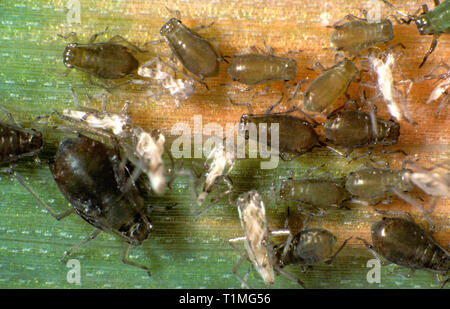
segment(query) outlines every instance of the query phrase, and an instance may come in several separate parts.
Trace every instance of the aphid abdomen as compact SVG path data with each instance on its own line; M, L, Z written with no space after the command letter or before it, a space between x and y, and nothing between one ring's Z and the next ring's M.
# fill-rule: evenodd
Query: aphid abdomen
M339 97L345 93L349 85L358 72L358 70L354 64L350 60L346 59L326 71L314 80L308 87L305 93L303 105L303 109L310 112L322 112L331 106Z
M437 272L448 272L450 265L450 258L447 252L440 247L432 237L413 222L400 218L383 218L383 220L375 223L372 227L372 241L375 248L382 256L391 262L399 265L414 269L426 269Z
M383 42L388 42L392 40L394 35L392 24L388 19L379 22L369 23L368 21L358 20L348 22L340 26L337 26L335 31L331 34L331 45L338 50L342 50L350 53L351 54L356 54L365 49L373 45Z
M282 58L271 55L255 54L248 54L234 57L232 62L228 68L228 72L234 81L237 81L247 85L254 85L266 83L273 81L286 81L294 79L296 74L296 64L295 60L288 58Z
M321 179L314 179L296 180L288 179L283 181L280 191L280 198L286 200L293 200L322 208L337 207L341 206L344 201L350 199L350 196L346 189L339 185L339 184L329 180Z
M370 118L367 114L357 111L350 110L346 111L343 111L333 116L327 120L324 126L324 132L326 139L335 145L349 147L356 147L370 144L372 140L372 131Z
M13 126L1 123L0 124L0 163L9 162L14 159L21 156L29 154L36 153L42 146L42 138L39 132L31 133L19 128L14 128Z

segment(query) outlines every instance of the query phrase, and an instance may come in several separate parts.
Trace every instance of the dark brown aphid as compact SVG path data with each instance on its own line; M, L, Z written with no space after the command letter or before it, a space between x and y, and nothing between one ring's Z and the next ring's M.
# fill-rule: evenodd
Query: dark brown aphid
M164 38L175 56L183 65L190 72L202 79L208 77L213 77L218 75L219 65L219 60L223 58L217 54L210 42L182 24L181 21L175 18L172 18L161 27L160 33Z
M397 143L400 135L400 125L396 122L392 120L385 120L380 118L376 118L376 125L374 125L370 115L361 111L355 110L344 110L331 115L324 125L324 134L327 142L337 146L341 146L350 149L372 145L393 145Z
M92 235L82 243L66 252L65 257L85 243L95 238L101 231L115 234L124 239L127 243L122 260L123 262L146 270L150 273L147 267L127 260L129 245L137 246L147 239L152 229L146 206L143 199L135 187L127 185L129 177L121 164L121 159L117 152L101 143L90 138L82 136L78 138L64 139L59 146L54 163L51 167L51 171L59 189L72 206L74 211L86 221L97 228ZM64 216L54 216L60 219L71 213L67 212Z
M339 249L333 254L333 250L336 243L337 239L332 233L325 229L319 228L311 228L309 229L304 229L285 242L274 246L275 259L279 267L283 268L288 265L293 264L301 266L305 272L310 266L322 263L331 264L340 252L351 238L346 239Z
M0 122L0 163L9 163L17 160L23 157L29 157L36 156L41 150L43 145L43 141L41 132L31 129L26 129L21 127L15 123L10 113L6 109L1 108L8 116L11 123Z
M358 72L357 67L349 59L345 59L334 66L328 69L315 79L312 82L305 91L303 105L303 110L311 112L322 112L331 107L335 103L338 98L346 92L350 84Z
M314 129L315 125L312 124L304 119L282 113L277 114L277 113L270 114L245 114L241 116L240 123L240 127L245 130L245 138L256 140L259 138L253 134L249 134L250 123L251 124L258 128L260 124L267 124L277 123L279 127L278 149L282 159L287 159L286 155L291 154L298 156L310 151L315 147L321 146L318 136ZM272 137L271 134L272 130L267 130L267 145L271 146ZM258 135L261 136L261 129Z
M278 57L273 55L261 54L246 54L244 55L235 55L232 62L228 68L228 74L232 77L233 81L237 81L244 84L251 86L260 84L264 84L276 81L288 81L295 78L297 70L297 64L295 59Z
M131 54L131 49L142 52L139 48L125 40L123 37L116 35L107 42L99 43L94 43L95 39L100 35L106 32L106 30L98 34L94 34L87 44L70 43L66 47L63 54L63 61L68 70L75 68L88 74L88 78L91 75L101 79L107 84L106 88L114 87L107 80L124 78L135 74L139 64L138 60ZM129 47L113 42L118 39L127 44ZM68 36L77 36L71 32Z
M393 26L390 20L386 19L376 22L370 22L364 19L359 19L357 20L353 20L343 24L332 26L335 30L332 34L330 39L332 47L339 51L347 52L351 55L356 55L361 51L371 46L384 42L388 42L392 40L394 36Z
M391 263L406 267L411 270L407 275L409 278L417 269L424 269L436 273L437 276L447 274L450 268L450 256L448 252L440 246L432 236L421 228L411 220L400 218L391 218L385 217L380 221L374 223L371 228L372 241L372 245L368 244L364 239L360 239L374 256L386 265Z
M311 207L321 209L334 209L343 207L346 201L350 200L351 196L349 192L344 188L344 180L316 178L314 179L300 179L296 180L292 179L287 179L283 180L280 190L280 198L289 201L294 201L299 203L299 208L301 212L306 208Z

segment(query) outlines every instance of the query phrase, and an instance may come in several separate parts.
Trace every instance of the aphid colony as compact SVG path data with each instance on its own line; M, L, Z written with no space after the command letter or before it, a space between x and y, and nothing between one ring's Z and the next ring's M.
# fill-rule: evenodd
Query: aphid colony
M163 195L175 177L186 173L192 178L193 204L197 216L203 215L208 208L225 196L236 206L244 235L228 241L241 255L233 271L242 285L249 288L250 284L237 272L244 260L249 260L267 285L275 284L275 274L283 274L304 288L305 282L283 269L291 263L303 269L319 263L332 263L351 238L346 239L338 249L333 249L338 239L326 229L306 227L309 218L326 216L330 210L348 211L350 204L376 205L381 202L388 203L394 195L417 207L428 222L433 206L426 210L407 193L416 187L435 198L450 198L450 164L426 169L406 159L402 169L381 168L365 163L342 178L312 177L307 174L298 179L286 177L279 188L279 198L296 206L306 219L300 232L293 234L288 225L276 231L269 231L263 197L255 190L241 194L233 202L232 195L235 190L230 175L237 158L223 147L214 148L198 175L177 166L166 149L164 134L158 130L148 132L133 124L127 113L127 103L119 114L106 112L106 96L102 111L80 108L74 94L77 110L64 110L51 115L79 132L77 137L65 138L60 144L51 167L51 173L61 192L73 208L62 214L56 214L14 171L13 166L7 170L58 220L75 212L95 228L94 232L80 244L68 250L64 256L68 256L82 245L94 239L101 231L118 235L127 242L122 259L124 263L144 269L150 274L149 268L128 259L129 248L140 244L150 236L153 227L150 220L151 210L144 202L144 196L154 194ZM394 37L393 23L387 19L375 22L349 15L332 26L331 47L344 54L344 59L327 69L316 63L324 71L310 83L303 94L302 108L295 106L285 112L272 113L273 109L282 102L284 96L262 114L252 113L252 103L230 103L248 106L249 112L240 117L240 126L245 129L250 124L279 123L278 151L282 160L291 160L317 148L325 147L347 158L354 149L374 145L390 146L399 142L401 118L412 120L405 105L407 92L401 92L393 79L392 72L395 60L394 46L381 51L371 47L380 43L389 43ZM272 49L266 45L267 54L254 47L231 57L223 56L215 40L209 40L183 25L179 19L172 18L159 30L163 40L145 43L145 47L166 42L173 55L187 72L181 72L174 61L164 61L158 57L141 63L134 54L145 54L145 50L129 42L121 36L115 36L107 42L99 43L95 40L106 31L93 35L87 44L69 43L63 54L63 61L69 71L74 68L85 73L91 83L107 89L133 84L141 86L156 85L158 90L172 96L177 106L195 93L195 81L209 89L205 79L219 75L219 64L229 58L228 72L233 81L248 86L247 92L257 85L265 84L268 88L258 95L265 94L273 81L290 81L296 77L298 63L290 56L275 56ZM415 270L427 269L441 276L447 274L450 267L450 254L410 218L384 218L372 226L372 244L360 239L377 258ZM25 129L16 124L6 110L10 123L0 123L0 162L10 164L27 156L36 157L43 146L42 135L33 129ZM450 30L450 2L448 0L419 16L400 14L404 23L415 22L421 34L434 34L432 46L423 59L422 66L435 48L438 36ZM443 98L437 112L448 103L449 74L437 75L432 72L423 79L438 79L439 83L430 95L427 103ZM376 76L374 84L360 84L361 102L351 101L347 91L351 82L360 81L362 71L357 65L359 60L365 63L371 76ZM385 101L392 119L383 119L376 116L376 100ZM297 103L302 79L287 101ZM366 98L364 87L374 87L379 93L373 98ZM305 112L327 115L325 123L321 124ZM336 101L345 94L349 102L333 110ZM271 236L286 236L284 243L272 244ZM171 169L166 169L163 158L166 153L172 161ZM220 183L227 185L227 190L216 194ZM234 245L243 240L245 252ZM292 112L301 112L306 118L295 117ZM435 173L436 168L447 170L444 174ZM148 91L157 100L161 94ZM323 126L323 137L315 130ZM346 108L350 104L356 105L356 109ZM63 38L76 37L74 32ZM422 80L404 81L412 84ZM252 138L246 130L243 136ZM268 136L267 147L272 146ZM370 53L361 55L368 48ZM405 168L409 163L414 169Z

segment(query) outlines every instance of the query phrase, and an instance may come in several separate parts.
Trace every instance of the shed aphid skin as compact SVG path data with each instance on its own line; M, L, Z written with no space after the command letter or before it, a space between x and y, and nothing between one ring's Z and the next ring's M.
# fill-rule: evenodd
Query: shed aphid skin
M276 263L272 245L268 235L290 235L289 230L281 230L269 232L267 223L264 203L261 196L258 192L253 190L240 195L236 202L240 220L245 236L229 239L229 243L236 251L240 253L240 259L234 267L233 272L238 280L246 287L250 288L249 284L238 274L238 269L245 260L249 259L253 266L261 276L266 285L272 285L275 280L275 271L288 277L304 287L303 282L281 269ZM237 241L243 241L246 253L241 252L233 243Z
M102 231L115 234L125 240L126 244L122 257L124 263L146 270L150 277L150 272L147 266L128 260L128 254L130 246L137 246L147 239L153 228L148 215L148 209L138 189L133 186L127 186L129 176L121 163L121 159L116 146L115 150L96 140L83 136L63 140L59 145L54 162L51 166L52 175L61 192L73 208L62 214L56 214L48 205L42 204L55 218L59 220L75 212L90 224L96 228L90 236L78 245L74 246L65 253L63 259L99 235Z
M303 108L304 111L322 113L327 111L336 101L340 97L346 92L350 84L359 71L352 61L346 58L332 67L325 70L318 62L314 66L320 66L324 72L312 81L304 93Z
M63 55L63 62L67 68L65 76L74 68L85 73L88 79L92 84L108 89L115 88L130 82L129 80L122 82L114 83L110 80L117 80L134 76L140 63L130 51L142 53L145 52L135 45L129 42L120 35L116 35L107 42L95 43L96 38L101 35L105 34L108 28L107 27L104 31L93 35L87 44L80 44L76 43L77 39L76 33L72 32L65 36L59 35L65 39L73 37L74 41L66 46ZM93 82L92 76L97 78L102 82Z
M212 190L214 185L220 180L218 179L223 179L225 183L228 187L228 190L220 195L225 195L231 193L232 187L231 182L228 178L229 173L231 172L234 166L236 157L234 152L229 151L225 149L223 145L216 145L214 149L209 154L205 165L208 169L206 173L206 178L202 190L198 196L196 202L198 207L202 206L205 200ZM196 213L199 215L205 212L213 204L210 204Z
M137 74L142 77L152 79L155 83L159 85L175 99L176 106L180 107L180 102L190 99L195 92L195 87L194 80L185 75L185 79L177 79L172 76L171 73L167 72L167 69L171 69L175 72L171 65L167 64L158 57L157 57L141 65L138 69ZM160 97L159 93L155 95L149 90L150 96L156 99Z
M420 68L424 65L428 58L433 52L437 46L440 35L446 33L450 33L450 1L447 0L442 3L438 0L433 0L435 8L430 11L427 5L423 3L422 8L423 12L419 15L407 15L399 11L390 3L386 0L382 0L383 2L397 13L403 17L400 22L409 24L414 21L421 36L422 35L433 35L433 40L419 67Z
M396 55L391 51L380 53L370 52L367 58L371 69L376 75L376 88L378 92L378 96L381 96L386 105L389 112L392 118L398 121L402 120L404 118L411 122L411 117L406 104L406 95L396 87L396 82L394 74L394 68L400 68L396 64ZM365 86L370 86L368 83L360 83Z
M391 41L394 36L394 32L392 24L390 20L386 19L378 21L370 22L366 19L359 18L350 14L337 22L331 27L335 29L330 38L331 47L339 51L348 52L351 56L355 56L360 52L374 45ZM345 19L349 20L348 22L341 24Z
M128 158L136 167L136 172L143 172L148 176L153 191L157 194L163 194L166 188L166 176L167 172L163 160L165 137L159 130L154 130L151 134L146 132L141 128L136 128L133 130L134 148L136 156L128 156ZM135 178L134 174L131 178Z
M382 265L395 264L405 267L409 269L409 273L403 276L410 278L416 270L426 270L435 273L438 280L442 283L441 288L450 279L442 280L441 276L446 275L450 269L450 254L441 246L436 241L431 235L411 220L410 216L406 218L397 217L391 218L385 217L380 221L373 224L371 228L372 244L368 244L366 240L359 238L376 259L378 259Z

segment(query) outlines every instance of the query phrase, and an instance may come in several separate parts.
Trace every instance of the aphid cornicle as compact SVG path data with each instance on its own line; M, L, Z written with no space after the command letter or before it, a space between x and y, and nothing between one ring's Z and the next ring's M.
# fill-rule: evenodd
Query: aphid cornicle
M281 200L294 201L299 204L300 212L305 207L317 208L320 210L335 209L343 207L346 201L350 200L351 196L344 186L344 180L334 179L313 178L313 179L284 179L280 188L280 196Z
M399 170L384 168L375 168L366 164L362 164L361 166L348 174L345 186L352 196L352 200L360 202L364 204L374 205L382 201L399 192L406 192L411 191L414 187L410 180L410 175L412 171L408 169L403 169Z
M394 218L385 217L380 221L374 223L371 228L372 244L368 244L364 239L359 238L369 250L377 259L386 264L392 263L411 269L407 276L409 277L417 270L423 269L433 272L438 276L447 274L450 269L450 256L448 252L438 244L434 238L411 220L398 217Z
M118 153L104 144L87 137L82 136L77 138L64 139L59 146L54 163L51 166L52 175L62 193L78 215L96 228L92 235L81 244L66 252L66 256L83 244L93 239L102 231L116 234L126 241L127 245L123 254L122 262L144 269L150 274L147 267L128 260L129 245L138 246L147 238L153 229L147 211L147 207L137 189L133 186L127 186L129 177L121 164L121 159Z
M164 24L160 31L161 34L178 60L182 63L185 68L193 74L201 78L218 76L219 66L219 61L221 58L214 49L210 42L182 24L181 21L175 18L172 18Z
M350 84L358 72L357 67L347 58L328 69L315 79L312 82L305 91L303 105L303 110L311 112L323 112L332 106L340 96L346 92Z
M330 39L332 47L339 51L347 52L351 55L356 55L361 51L371 46L384 42L388 42L392 40L394 36L393 26L390 20L386 19L375 22L370 22L364 19L359 19L350 21L341 25L336 25L332 27L336 30L332 34Z
M361 111L355 110L343 110L329 116L324 125L324 134L327 142L337 146L341 146L350 149L372 145L393 145L398 143L400 132L400 125L396 122L392 120L386 120L376 117L376 124L375 129L370 115Z
M412 21L414 21L421 36L422 35L433 35L433 40L419 67L419 68L423 66L428 58L435 49L438 43L438 39L442 33L450 33L450 1L447 0L442 3L438 0L433 0L436 7L429 12L427 4L422 5L423 12L419 16L411 15L406 15L396 10L394 6L386 0L381 0L399 14L407 19L402 18L400 22L409 24Z
M100 35L106 33L106 31L93 35L87 44L79 44L74 42L67 45L63 54L63 61L68 70L75 68L86 73L89 79L91 75L101 79L105 82L107 89L115 86L108 83L108 80L120 79L134 74L138 68L139 64L138 60L131 53L131 49L142 52L139 48L125 40L122 36L116 35L107 42L98 43L94 43L95 39ZM112 42L118 39L127 44L130 48L117 43ZM64 38L75 35L73 32Z
M297 70L297 64L295 59L278 57L273 55L261 54L246 54L242 55L235 55L232 62L228 68L228 74L232 77L233 81L237 81L250 86L255 85L269 83L275 81L288 81L295 78Z

